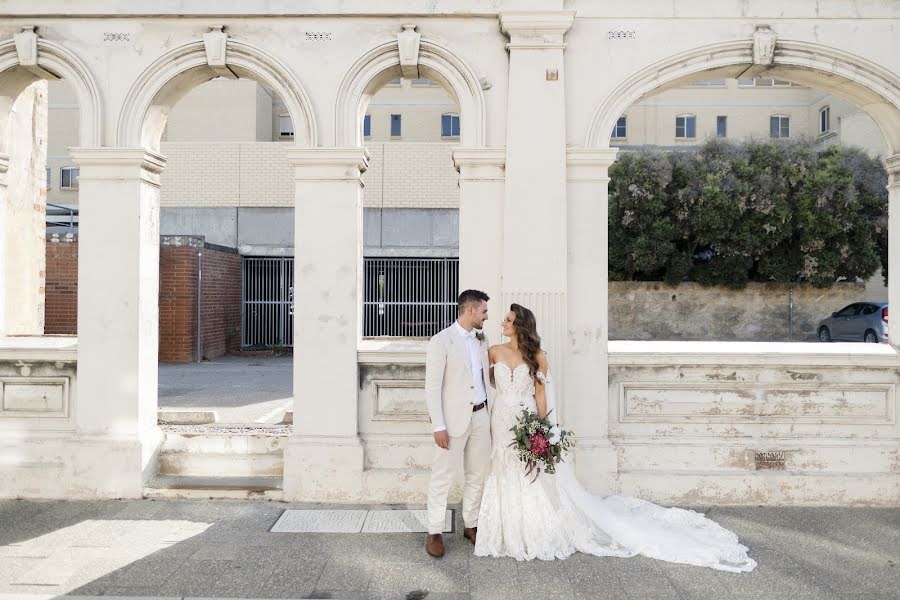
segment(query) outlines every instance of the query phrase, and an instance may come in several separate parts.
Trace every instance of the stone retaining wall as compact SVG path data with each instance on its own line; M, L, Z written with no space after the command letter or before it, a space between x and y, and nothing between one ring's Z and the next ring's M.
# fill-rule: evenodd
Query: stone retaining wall
M730 341L814 341L819 321L852 302L863 301L865 294L865 283L839 283L825 290L806 285L752 283L743 289L733 290L721 287L705 287L695 283L683 283L673 287L659 282L609 282L609 338L616 340L703 340Z

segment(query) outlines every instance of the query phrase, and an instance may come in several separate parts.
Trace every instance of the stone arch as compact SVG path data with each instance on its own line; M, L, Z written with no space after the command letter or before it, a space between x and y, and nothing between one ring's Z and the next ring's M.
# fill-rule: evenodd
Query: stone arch
M400 59L398 40L394 39L370 50L356 61L345 76L339 89L335 110L335 145L339 147L357 147L362 145L361 129L360 125L370 97L386 83L401 76ZM467 63L446 47L423 37L420 42L418 61L421 76L437 81L455 95L460 111L460 144L464 147L480 147L485 145L486 114L484 94L479 79Z
M102 145L102 107L99 89L93 77L83 62L63 46L39 37L37 41L37 66L53 75L65 80L73 89L79 101L79 144L84 147L97 147ZM30 84L43 78L20 65L15 41L11 39L0 43L0 104L6 103L1 99L6 98L12 101ZM0 106L0 145L0 152L6 153L8 146L5 113L12 107Z
M220 75L209 66L204 41L197 41L176 48L159 58L140 75L129 91L120 114L117 135L117 145L124 147L144 147L158 152L161 137L170 109L191 89ZM281 97L287 106L295 128L295 146L315 147L317 143L316 124L309 97L301 83L280 61L252 45L229 38L226 43L226 62L229 69L239 77L251 79L269 87Z
M586 147L609 148L609 131L617 118L632 104L642 98L684 83L706 79L761 75L789 80L827 91L854 103L871 116L881 130L891 155L900 151L900 77L893 73L863 58L829 47L801 41L778 40L775 46L772 65L766 66L754 65L752 39L724 42L694 49L671 57L640 70L617 86L602 102L593 116L586 140Z

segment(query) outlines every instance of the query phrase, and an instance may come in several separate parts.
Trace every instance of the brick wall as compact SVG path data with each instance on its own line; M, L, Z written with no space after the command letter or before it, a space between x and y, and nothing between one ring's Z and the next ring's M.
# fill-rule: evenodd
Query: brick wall
M207 246L203 251L202 262L201 295L201 329L203 358L208 359L240 350L241 336L241 258L237 253L214 249Z
M241 258L234 250L205 244L202 237L186 236L163 236L160 248L160 338L159 361L164 362L188 362L197 360L197 320L198 280L200 285L200 313L201 355L203 359L211 359L240 349L241 291Z
M206 245L201 237L177 236L163 236L160 246L159 340L159 362L191 362L197 360L197 285L202 253L201 326L201 353L205 360L240 350L241 295L241 257L232 249ZM47 275L45 335L77 335L78 241L76 234L54 235L47 239L46 250Z
M177 238L177 242L163 242L160 247L159 340L159 362L190 362L197 360L197 283L199 260L199 253L202 248L202 241L198 238Z
M52 234L47 238L46 251L45 314L44 335L77 335L78 241L76 234Z

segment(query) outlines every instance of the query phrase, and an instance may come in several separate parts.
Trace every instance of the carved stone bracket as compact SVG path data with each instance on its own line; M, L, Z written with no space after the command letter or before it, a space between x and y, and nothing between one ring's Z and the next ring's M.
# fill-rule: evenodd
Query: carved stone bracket
M21 32L14 35L14 41L18 57L19 65L26 69L41 79L56 80L61 79L57 75L38 65L38 37L34 26L23 26Z
M419 79L418 59L421 39L421 35L415 31L417 25L411 24L402 25L403 31L397 34L401 72L404 79L412 80Z
M204 34L203 38L208 64L218 75L230 79L238 79L237 75L227 66L226 62L227 40L227 35L223 30L223 26L219 25L215 26L210 26L210 31Z
M777 34L771 29L769 25L760 25L755 28L753 35L753 61L754 65L769 66L773 64Z

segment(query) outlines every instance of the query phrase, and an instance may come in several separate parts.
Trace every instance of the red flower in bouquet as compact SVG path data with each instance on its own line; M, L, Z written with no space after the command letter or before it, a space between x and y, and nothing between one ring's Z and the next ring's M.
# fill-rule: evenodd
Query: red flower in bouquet
M537 456L544 456L547 452L550 446L549 442L542 433L539 432L534 434L530 438L530 451Z

